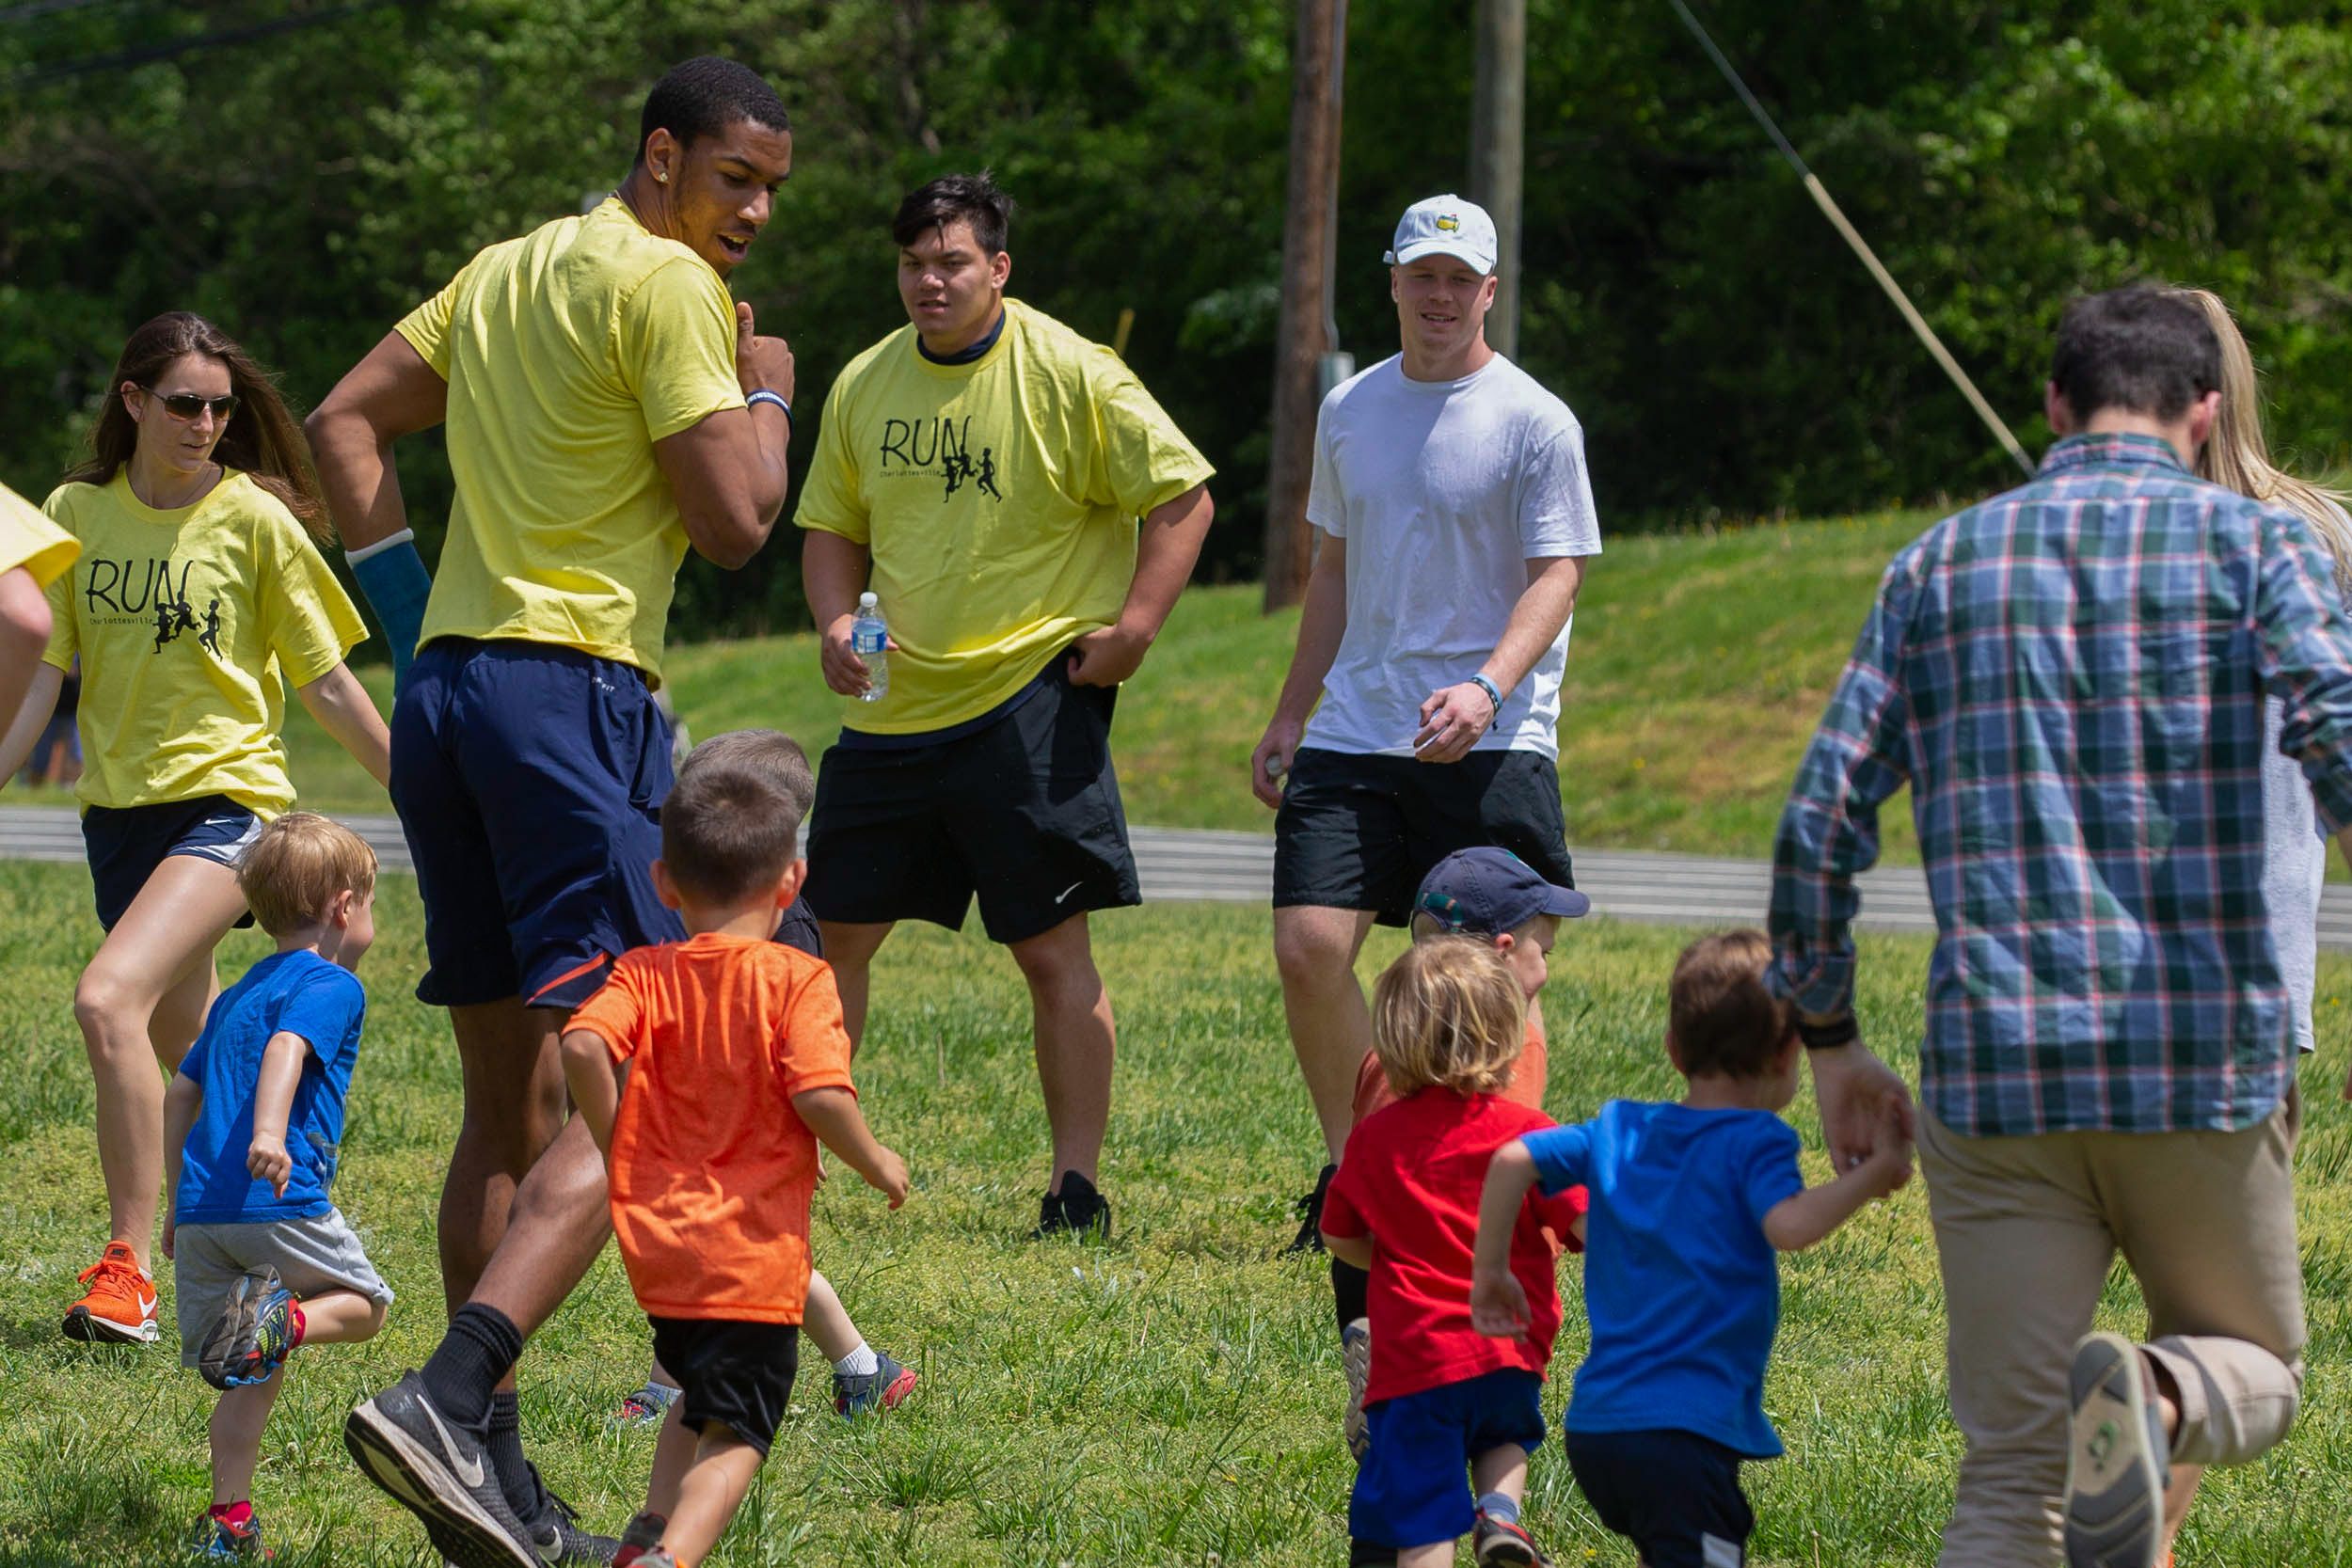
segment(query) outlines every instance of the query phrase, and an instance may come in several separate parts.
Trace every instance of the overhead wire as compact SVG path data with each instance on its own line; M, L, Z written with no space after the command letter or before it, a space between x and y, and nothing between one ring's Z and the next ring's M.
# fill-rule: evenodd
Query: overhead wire
M1947 375L1980 420L2029 478L2037 472L2035 465L2008 425L2002 420L1834 199L1683 0L1668 2L1788 163L1796 170L1807 194L1883 291L1933 359Z

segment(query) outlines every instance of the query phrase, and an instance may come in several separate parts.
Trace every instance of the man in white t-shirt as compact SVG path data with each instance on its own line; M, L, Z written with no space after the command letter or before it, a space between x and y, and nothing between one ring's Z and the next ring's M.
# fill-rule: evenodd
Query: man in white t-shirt
M1321 406L1308 519L1324 533L1307 588L1295 651L1271 721L1249 761L1251 788L1277 815L1275 942L1291 1037L1318 1114L1330 1158L1303 1211L1295 1249L1317 1249L1321 1201L1352 1123L1354 1084L1370 1047L1370 1015L1353 964L1372 924L1406 925L1422 878L1448 852L1486 844L1508 848L1551 883L1572 886L1556 768L1555 732L1570 619L1587 559L1601 548L1578 423L1566 405L1485 341L1497 252L1493 222L1480 207L1448 194L1414 204L1399 223L1388 260L1402 351L1332 389ZM1343 1324L1361 1315L1360 1275L1334 1270Z

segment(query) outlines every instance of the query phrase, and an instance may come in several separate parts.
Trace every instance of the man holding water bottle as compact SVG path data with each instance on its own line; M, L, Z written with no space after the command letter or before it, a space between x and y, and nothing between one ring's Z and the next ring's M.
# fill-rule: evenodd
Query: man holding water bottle
M804 896L818 916L853 1042L864 1034L871 958L898 919L960 927L976 895L988 936L1009 948L1032 992L1036 1052L1054 1153L1036 1233L1106 1231L1098 1164L1108 1117L1115 1031L1111 1004L1091 956L1088 912L1138 902L1136 878L1107 740L1118 684L1136 672L1186 581L1212 517L1208 465L1117 356L1006 293L1009 199L985 175L943 177L908 196L894 220L900 297L911 322L850 362L827 396L815 460L794 520L804 531L803 575L830 688L859 702L820 764Z

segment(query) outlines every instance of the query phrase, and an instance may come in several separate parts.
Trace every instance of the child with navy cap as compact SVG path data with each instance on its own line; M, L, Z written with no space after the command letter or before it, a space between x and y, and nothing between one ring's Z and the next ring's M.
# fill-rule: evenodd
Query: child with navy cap
M1581 917L1591 909L1585 895L1550 882L1507 848L1478 847L1447 854L1425 876L1415 896L1409 926L1416 942L1442 936L1483 938L1503 958L1528 1005L1521 1053L1500 1094L1505 1100L1540 1112L1548 1069L1546 1041L1536 997L1548 977L1548 959L1563 919ZM1360 1459L1364 1441L1362 1406L1371 1354L1367 1272L1334 1255L1330 1273L1349 1395L1343 1429L1351 1452ZM1399 1099L1375 1051L1363 1057L1353 1094L1354 1125ZM1573 1234L1555 1238L1573 1249L1579 1243Z
M1755 1516L1738 1482L1740 1463L1782 1452L1760 1400L1778 1309L1777 1252L1803 1250L1827 1236L1864 1204L1900 1186L1909 1175L1910 1147L1898 1127L1883 1128L1870 1158L1825 1186L1807 1189L1798 1167L1799 1137L1777 1115L1797 1091L1801 1049L1792 1012L1762 981L1771 950L1763 932L1744 928L1701 939L1681 953L1671 981L1667 1053L1690 1088L1679 1104L1610 1101L1591 1122L1532 1131L1500 1148L1485 1179L1470 1302L1477 1331L1508 1342L1554 1323L1517 1266L1518 1219L1531 1186L1550 1194L1587 1185L1589 1212L1584 1291L1592 1340L1563 1420L1564 1444L1579 1484L1605 1527L1634 1541L1647 1568L1741 1568Z

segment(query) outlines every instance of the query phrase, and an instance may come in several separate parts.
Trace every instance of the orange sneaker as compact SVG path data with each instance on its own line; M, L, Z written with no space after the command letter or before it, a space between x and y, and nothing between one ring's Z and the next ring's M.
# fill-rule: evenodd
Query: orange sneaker
M100 1260L77 1276L89 1290L69 1308L61 1327L68 1338L95 1342L152 1342L158 1338L157 1298L151 1276L140 1268L128 1243L119 1240L109 1242Z

